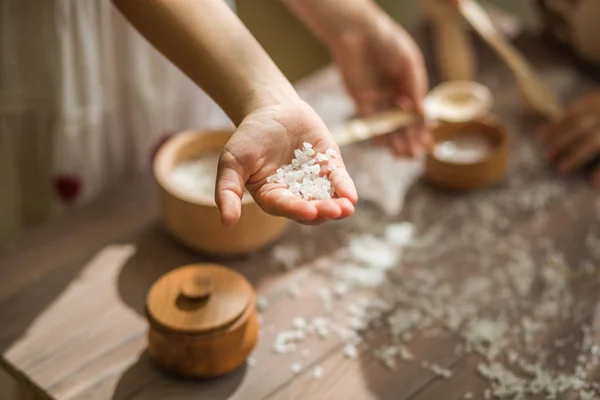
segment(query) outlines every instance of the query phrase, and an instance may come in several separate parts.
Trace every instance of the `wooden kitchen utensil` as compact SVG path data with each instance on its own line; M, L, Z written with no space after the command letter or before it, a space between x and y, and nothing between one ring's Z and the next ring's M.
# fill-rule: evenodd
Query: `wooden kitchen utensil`
M195 264L181 267L166 274L153 285L148 294L146 306L146 315L149 323L148 342L148 350L150 355L161 367L185 377L202 378L219 376L227 373L242 365L257 343L259 327L255 305L255 294L249 282L242 276L236 272L223 266L212 264Z
M444 81L463 80L474 80L476 77L476 62L471 41L469 35L463 25L464 21L460 14L453 5L446 0L426 0L423 2L425 14L430 22L432 30L435 60L437 69L441 79Z
M521 93L532 108L550 120L556 120L562 113L561 105L555 96L535 73L533 68L512 44L505 40L495 27L489 16L481 6L474 0L461 0L459 4L459 10L463 16L491 47L504 61L508 66L516 77L518 86Z
M430 121L435 120L453 122L459 122L477 119L489 113L493 104L493 97L488 88L478 83L470 81L450 81L441 84L431 90L425 101L425 119ZM354 119L340 126L332 128L331 131L339 146L342 146L386 134L410 125L418 121L420 117L413 113L397 110L378 114L370 117Z

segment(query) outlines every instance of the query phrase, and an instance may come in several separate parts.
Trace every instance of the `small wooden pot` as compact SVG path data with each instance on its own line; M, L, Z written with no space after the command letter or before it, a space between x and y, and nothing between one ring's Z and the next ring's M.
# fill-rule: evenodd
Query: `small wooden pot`
M245 362L257 343L259 328L255 305L255 294L249 282L237 272L222 266L211 264L199 264L181 267L161 277L151 288L147 298L146 315L149 322L148 343L149 354L161 367L184 377L197 378L207 378L219 376L230 372Z
M476 136L489 140L491 149L483 159L471 163L455 162L439 159L432 151L426 157L425 175L430 182L438 186L450 189L465 190L480 188L497 183L505 176L508 167L509 139L505 126L490 117L476 121L462 122L447 122L441 123L431 131L436 145L441 142Z
M180 163L198 158L202 155L222 149L233 132L228 130L215 130L213 131L192 131L182 132L166 142L159 150L154 161L154 173L158 186L163 219L167 230L177 239L189 247L204 253L227 256L249 252L265 246L276 240L287 228L289 220L267 214L258 206L250 196L245 196L242 202L242 213L238 224L230 229L222 225L219 212L213 197L202 197L182 190L170 182L169 175L173 168Z

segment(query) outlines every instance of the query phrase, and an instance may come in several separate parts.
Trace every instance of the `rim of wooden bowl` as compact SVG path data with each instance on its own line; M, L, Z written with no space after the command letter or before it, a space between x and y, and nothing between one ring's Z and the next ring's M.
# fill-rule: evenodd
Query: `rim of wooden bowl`
M508 145L509 138L506 127L499 122L496 118L489 116L485 117L485 118L477 120L461 122L442 122L437 126L432 129L433 135L433 146L430 152L426 155L440 163L454 166L467 167L476 167L488 163L492 158L496 157L503 152ZM456 130L460 126L475 126L484 127L490 131L494 131L496 136L495 138L497 141L487 156L476 162L468 163L454 162L438 158L435 154L435 146L444 140L438 140L435 136L434 131L438 129L445 129L443 125L452 125ZM478 136L490 138L490 135L478 135ZM453 136L454 137L458 137L461 135Z

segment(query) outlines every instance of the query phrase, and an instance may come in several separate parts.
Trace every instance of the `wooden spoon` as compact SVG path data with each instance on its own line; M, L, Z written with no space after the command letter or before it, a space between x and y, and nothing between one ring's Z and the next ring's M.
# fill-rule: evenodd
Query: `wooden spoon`
M476 119L485 115L491 110L493 102L492 94L487 87L472 81L450 81L441 84L430 91L425 101L425 120L430 121L439 120L443 121L460 122ZM356 142L365 140L392 132L411 125L423 119L423 117L411 112L396 110L382 113L370 117L354 119L346 123L330 129L339 146L343 146Z
M438 72L442 81L461 80L473 80L476 76L476 62L470 38L463 25L463 18L454 5L450 4L447 0L425 0L423 4L425 12L431 24L433 40L433 48Z
M531 107L549 119L554 120L558 119L562 113L562 108L559 102L555 96L535 73L533 68L525 59L514 46L504 39L494 26L489 16L481 6L474 0L462 0L459 4L459 10L463 16L479 34L504 61L515 75L519 89L522 94Z

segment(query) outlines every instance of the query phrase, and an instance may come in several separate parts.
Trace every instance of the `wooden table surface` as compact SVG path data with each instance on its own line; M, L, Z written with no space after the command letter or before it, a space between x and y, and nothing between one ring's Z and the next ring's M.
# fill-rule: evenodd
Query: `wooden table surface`
M404 251L402 261L389 271L389 281L408 292L424 272L431 286L415 296L438 302L444 284L460 295L467 283L492 279L485 296L471 300L481 315L507 318L517 325L533 310L515 306L536 298L549 255L564 260L566 267L577 273L568 276L564 316L542 326L526 347L556 358L559 351L551 344L562 338L578 339L582 324L598 325L598 276L593 267L599 262L600 204L597 195L581 177L562 179L548 167L534 134L539 121L524 111L508 70L477 40L481 80L496 94L495 112L509 127L513 140L510 171L505 181L496 187L464 194L439 191L420 181L411 188L401 214L383 213L381 205L390 198L377 199L378 189L359 205L355 217L314 228L294 226L275 244L296 246L302 253L296 269L282 271L269 248L243 258L220 261L244 274L270 305L262 315L262 335L254 355L255 366L245 366L220 380L197 382L179 379L160 372L147 357L143 306L147 290L158 277L173 268L186 263L209 260L178 245L162 231L152 181L142 178L9 245L0 252L0 345L5 365L15 376L49 398L62 400L241 399L459 399L470 390L479 399L490 384L475 371L482 356L455 352L461 334L437 329L437 323L404 339L417 360L410 362L399 361L396 369L385 368L373 351L390 341L387 325L375 323L360 333L364 339L357 359L347 359L340 339L308 338L295 353L279 355L270 350L277 332L291 328L293 318L323 315L322 290L331 286L331 278L325 271L337 268L352 235L368 232L378 238L390 222L411 222L415 239ZM566 103L598 83L598 79L577 69L569 58L548 48L539 38L521 36L515 41ZM351 115L351 103L344 95L336 72L330 68L300 83L300 91L331 124ZM333 301L331 315L341 318L353 302L379 296L381 288L369 290L357 289ZM421 364L423 360L452 370L450 379L442 379ZM362 169L356 146L342 151L355 155L345 161ZM394 182L378 181L380 185L393 187L404 171L385 171ZM424 49L430 49L428 33L424 30L415 34ZM577 349L564 346L568 369ZM295 376L290 369L295 362L301 362L304 371ZM320 379L313 378L313 367L321 365L324 373ZM598 377L599 371L592 366L586 373L591 380ZM386 315L408 307L400 301ZM298 296L290 296L290 287L300 289ZM523 269L519 275L510 275L517 268Z

